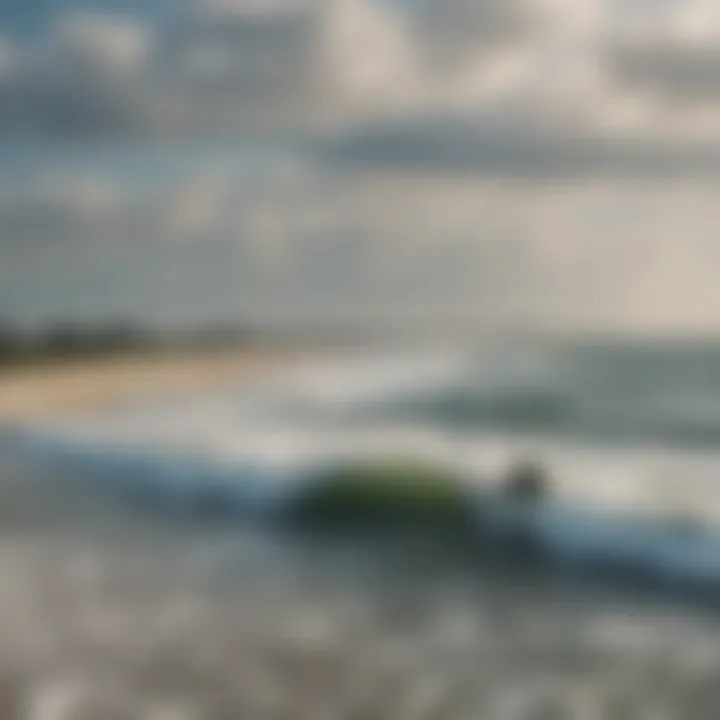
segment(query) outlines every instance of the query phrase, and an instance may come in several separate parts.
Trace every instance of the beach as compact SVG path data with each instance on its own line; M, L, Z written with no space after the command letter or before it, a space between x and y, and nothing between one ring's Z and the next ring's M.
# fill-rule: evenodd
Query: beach
M144 399L191 396L215 389L229 383L246 382L272 371L304 354L299 349L247 349L207 351L198 350L139 354L128 354L92 359L77 359L8 367L0 370L0 423L11 424L86 416L90 414L109 410Z
M413 352L322 357L298 351L245 351L105 360L7 371L0 384L0 407L5 423L24 428L20 445L12 432L3 444L0 490L0 697L2 720L99 720L190 720L360 718L468 720L651 718L716 720L720 630L713 608L574 576L487 565L483 553L458 555L433 546L399 543L382 537L346 538L293 534L250 521L240 512L219 517L195 502L207 487L240 504L258 500L256 491L279 480L282 491L314 463L341 453L369 453L393 448L477 467L510 448L545 447L556 492L628 504L628 487L636 493L634 508L651 508L657 487L647 468L673 464L691 476L699 465L683 465L690 450L613 448L596 440L597 422L590 423L582 440L558 420L555 397L565 402L570 379L585 393L596 381L595 363L560 352L518 370L486 350L473 355ZM602 366L602 377L624 361L622 353ZM506 388L512 402L497 402ZM531 435L541 418L543 434Z

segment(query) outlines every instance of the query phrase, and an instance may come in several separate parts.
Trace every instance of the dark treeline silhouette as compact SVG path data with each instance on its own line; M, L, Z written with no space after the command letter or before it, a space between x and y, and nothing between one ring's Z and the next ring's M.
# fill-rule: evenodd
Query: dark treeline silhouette
M24 330L8 326L0 326L0 367L19 364L98 357L130 353L150 353L186 349L212 350L239 347L255 341L258 335L248 327L218 326L190 331L162 331L142 327L126 322L86 323L62 321L50 325L39 331Z
M250 322L228 323L214 323L187 329L163 329L125 320L85 321L61 320L46 325L41 329L27 329L0 322L0 368L19 364L51 362L125 354L145 354L186 350L213 351L255 347L287 348L308 347L336 347L381 343L398 338L396 328L358 321L322 322L254 323Z

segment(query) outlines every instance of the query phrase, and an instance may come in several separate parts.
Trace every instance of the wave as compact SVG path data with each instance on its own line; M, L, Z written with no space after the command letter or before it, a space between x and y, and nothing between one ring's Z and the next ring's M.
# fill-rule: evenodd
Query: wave
M455 373L437 377L428 382L356 407L345 407L345 411L356 411L368 418L424 423L444 427L454 432L479 431L512 434L529 434L604 443L709 448L720 445L720 348L662 349L627 347L550 347L542 348L492 348L455 367Z
M498 550L510 545L521 536L540 549L544 568L582 576L598 575L651 584L665 590L693 593L702 592L708 597L720 599L720 532L705 524L639 516L626 512L593 509L586 505L557 502L535 507L513 504L470 484L468 498L477 519L479 563L487 550L488 537ZM53 470L60 482L84 483L86 492L107 493L138 511L159 517L189 518L195 521L252 521L271 525L285 515L285 509L308 489L320 466L298 464L284 471L258 462L227 465L214 459L180 453L170 456L114 444L86 446L55 438L25 435L25 454Z
M518 436L525 447L533 437L553 438L552 478L580 490L578 502L557 502L529 515L498 504L492 514L499 532L530 531L556 565L581 570L601 567L646 572L672 583L720 588L720 537L710 525L688 528L666 519L642 519L642 511L652 508L657 488L638 482L647 462L608 453L601 443L649 443L655 463L670 467L674 461L665 444L713 449L720 438L720 395L709 372L688 382L681 368L662 360L664 384L644 382L641 362L631 373L624 359L555 351L522 356L522 362L510 362L506 354L487 352L478 357L457 354L349 359L295 369L254 388L234 388L184 404L140 405L83 423L66 423L15 429L4 441L52 470L61 482L86 482L89 491L108 492L142 510L196 517L250 518L269 522L323 465L341 458L396 452L446 461L464 474L477 493L488 484L483 454ZM691 454L689 465L683 457L679 483L688 494L702 469L714 480L720 461ZM710 484L698 483L699 508L711 504ZM618 491L621 504L597 503L598 494ZM634 511L626 499L632 487L640 489ZM488 510L484 499L477 504L478 513Z
M630 444L647 443L704 448L720 446L720 402L683 397L679 398L665 397L642 401L626 397L590 396L582 389L575 391L571 388L513 387L477 391L470 386L435 390L431 389L374 409L376 416L386 419L417 421L443 425L453 431L486 430L505 433L542 435L594 441L600 443Z

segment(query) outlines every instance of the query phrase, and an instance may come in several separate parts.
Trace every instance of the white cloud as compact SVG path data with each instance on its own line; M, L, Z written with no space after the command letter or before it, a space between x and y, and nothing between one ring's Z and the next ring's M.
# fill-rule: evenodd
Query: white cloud
M77 14L61 19L45 47L45 61L49 64L68 66L80 71L94 71L106 73L110 75L131 73L136 72L143 67L148 58L151 47L151 39L148 30L138 23L99 16Z
M0 51L0 128L56 136L77 135L242 134L247 132L320 133L398 115L473 115L480 126L489 115L517 129L518 119L542 133L546 127L599 134L631 130L659 136L666 126L691 138L697 127L698 104L706 117L719 105L717 53L711 39L717 36L717 11L708 0L674 1L657 6L630 0L433 0L262 0L197 0L186 13L163 19L150 30L146 21L73 14L61 17L46 39Z
M409 32L400 15L365 0L336 0L325 9L323 20L324 33L322 61L330 92L336 96L336 101L343 110L363 114L370 108L374 110L406 106L416 100L419 90L416 51Z

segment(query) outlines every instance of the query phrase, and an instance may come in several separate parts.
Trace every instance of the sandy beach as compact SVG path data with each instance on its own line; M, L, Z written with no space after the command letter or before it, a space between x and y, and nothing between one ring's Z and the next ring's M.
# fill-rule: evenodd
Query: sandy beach
M0 423L11 424L81 416L153 396L181 397L215 389L231 381L249 380L278 369L283 364L301 355L301 351L259 349L240 349L216 351L193 351L88 359L13 367L0 371Z

